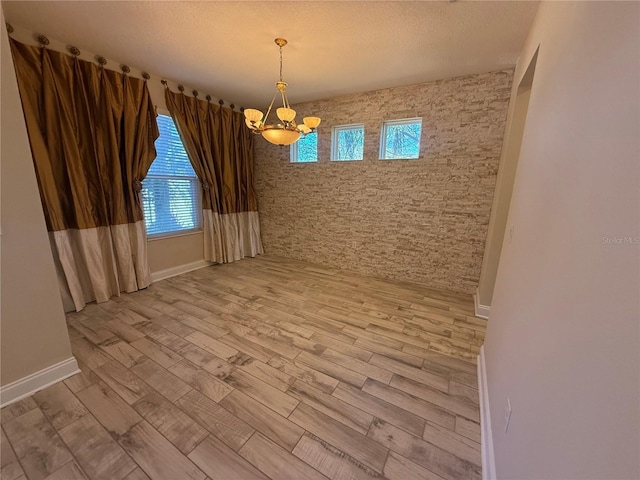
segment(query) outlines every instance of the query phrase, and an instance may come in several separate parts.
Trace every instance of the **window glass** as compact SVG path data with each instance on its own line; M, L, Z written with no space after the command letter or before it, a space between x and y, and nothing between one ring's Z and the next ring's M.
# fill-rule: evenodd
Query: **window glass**
M364 126L360 124L358 125L349 125L332 127L332 156L331 160L338 161L359 160L363 160L364 140Z
M172 118L167 115L158 115L157 120L160 135L155 144L157 155L149 170L147 176L144 180L142 193L144 214L147 233L149 237L156 237L187 233L201 228L201 222L200 185L183 146Z
M380 159L415 159L419 157L422 119L417 117L416 119L408 119L388 121L383 123L381 134L381 142Z
M291 145L291 162L296 163L317 162L317 132L315 131L308 134L295 143Z

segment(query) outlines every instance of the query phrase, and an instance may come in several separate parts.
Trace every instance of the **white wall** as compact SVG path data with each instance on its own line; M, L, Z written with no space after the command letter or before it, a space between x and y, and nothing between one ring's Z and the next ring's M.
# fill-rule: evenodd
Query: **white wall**
M1 156L0 175L1 276L1 362L1 385L3 386L72 357L63 310L40 199L7 36L5 29L1 27L1 121L0 152ZM4 25L3 17L0 25Z
M477 314L487 316L491 304L503 241L505 235L509 210L520 151L523 132L526 124L526 119L531 90L531 82L535 66L535 60L530 60L527 72L520 81L518 85L513 86L513 93L509 110L496 183L482 262L482 267L476 294Z
M507 225L515 225L512 243L505 241L500 261L485 346L497 475L501 479L639 478L640 258L640 99L640 3L586 2L543 2L527 40L514 81L515 89L536 48L540 47ZM513 410L508 434L504 434L503 413L508 396ZM630 237L633 244L605 244L603 237L615 238Z

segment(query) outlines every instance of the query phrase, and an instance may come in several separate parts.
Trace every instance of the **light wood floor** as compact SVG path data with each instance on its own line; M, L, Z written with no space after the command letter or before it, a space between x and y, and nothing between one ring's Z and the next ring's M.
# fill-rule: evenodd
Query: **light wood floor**
M266 256L226 265L209 267L153 284L150 288L68 315L69 333L82 373L2 409L2 479L205 479L398 479L481 479L479 412L475 358L484 337L485 321L474 317L471 297L431 291L414 284L374 279L312 264Z

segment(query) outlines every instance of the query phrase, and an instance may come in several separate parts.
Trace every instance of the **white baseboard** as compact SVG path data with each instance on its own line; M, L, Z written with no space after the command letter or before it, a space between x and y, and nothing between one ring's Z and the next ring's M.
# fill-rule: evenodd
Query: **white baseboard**
M41 370L4 386L0 387L0 408L18 401L54 384L80 372L75 356Z
M476 291L473 297L474 299L475 315L481 318L488 319L490 311L490 306L482 305L479 302L479 292L477 287Z
M203 260L198 261L189 263L151 273L152 282L158 281L195 270L212 265L213 263Z
M495 480L496 476L495 463L492 432L490 414L488 390L486 368L484 352L484 346L481 346L478 358L477 366L478 372L478 381L480 405L481 435L482 480Z

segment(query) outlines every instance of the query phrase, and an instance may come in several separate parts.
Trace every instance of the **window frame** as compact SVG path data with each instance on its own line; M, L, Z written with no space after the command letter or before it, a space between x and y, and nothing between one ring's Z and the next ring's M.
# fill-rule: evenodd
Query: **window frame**
M314 163L318 163L319 160L318 155L318 134L317 130L313 131L306 135L316 135L316 141L315 160L303 161L298 161L298 148L299 142L304 139L302 138L290 145L290 163L303 164Z
M364 123L353 123L355 124L338 125L332 127L331 138L331 146L330 161L340 162L359 161L364 161L364 143L365 127ZM349 130L354 130L357 129L362 129L363 134L362 151L362 158L354 159L338 159L338 144L339 132Z
M415 160L420 159L421 149L422 129L423 117L416 117L410 118L389 120L383 121L380 131L380 141L379 160ZM415 157L386 157L386 149L387 129L391 126L417 124L415 123L420 123L420 134L418 140L418 155Z
M148 241L158 240L175 237L191 235L201 233L203 229L202 198L202 188L200 182L194 170L194 176L174 175L169 175L163 174L161 175L147 174L143 180L143 186L146 179L171 180L187 180L191 183L192 189L195 193L194 198L194 209L195 213L194 218L196 226L194 228L168 231L151 234L147 232L147 220L144 214L144 200L141 199L143 210L143 215L145 222L145 231ZM169 111L161 108L156 108L157 117L162 116L170 118L176 129L175 122L171 116ZM180 138L181 143L185 146Z

